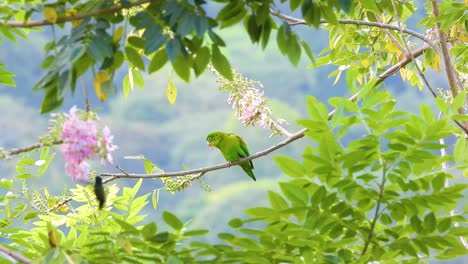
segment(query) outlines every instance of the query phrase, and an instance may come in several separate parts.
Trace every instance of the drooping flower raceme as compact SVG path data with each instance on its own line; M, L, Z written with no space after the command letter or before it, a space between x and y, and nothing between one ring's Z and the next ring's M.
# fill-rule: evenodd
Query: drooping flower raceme
M70 109L69 114L64 114L63 124L60 136L62 137L63 143L60 148L66 161L66 172L72 177L73 181L86 181L91 168L87 161L88 160L100 157L103 164L107 162L112 164L112 159L111 152L118 147L112 144L113 137L108 127L100 128L97 115L91 114L82 115L75 106Z
M221 77L217 81L220 85L219 89L230 93L228 101L232 106L235 111L236 117L246 126L252 125L253 126L259 126L265 128L272 128L271 111L267 104L264 93L259 89L263 89L263 86L260 82L251 80L244 78L241 74L236 71L233 71L233 81L230 81Z

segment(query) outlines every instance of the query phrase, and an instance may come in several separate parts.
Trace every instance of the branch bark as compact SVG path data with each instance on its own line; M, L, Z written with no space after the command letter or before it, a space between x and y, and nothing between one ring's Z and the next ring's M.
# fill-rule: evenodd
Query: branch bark
M448 49L446 36L444 32L440 29L440 23L437 23L437 31L439 36L443 57L445 68L446 73L448 80L450 89L453 97L455 97L459 92L456 81L453 67L451 63L450 55ZM439 17L439 10L438 5L436 0L432 0L433 13L435 17Z
M18 154L31 151L38 148L45 146L43 143L36 143L26 147L12 149L5 152L6 156L18 155ZM58 145L63 143L63 140L57 140L53 142L49 145Z
M57 24L72 21L81 20L86 18L91 17L112 13L119 10L125 9L142 5L148 3L152 2L156 2L159 0L140 0L140 1L132 3L127 7L125 7L122 5L115 5L108 7L96 10L91 11L87 13L80 14L72 16L61 17L57 18L55 23L50 22L46 20L26 21L10 21L0 22L0 25L10 27L25 28L50 25Z
M0 252L1 252L7 255L12 259L16 261L21 263L25 263L29 264L33 262L32 261L21 254L17 252L11 250L1 245L0 246Z
M439 36L442 53L442 57L444 62L446 75L448 80L450 90L453 98L457 96L461 87L458 87L457 82L455 70L452 64L451 56L450 55L448 49L446 34L442 31L440 27L440 23L437 23L437 31ZM432 0L433 13L436 18L440 15L437 0ZM459 114L464 115L465 113L463 107L458 109ZM461 123L464 125L465 131L468 130L468 122Z
M391 25L383 23L374 22L357 20L349 19L338 19L338 24L347 24L360 25L380 28L393 30L398 31L400 30L398 26ZM303 19L301 19L285 15L276 10L270 9L270 13L274 16L291 23L291 25L307 25L307 22ZM439 50L436 45L428 38L422 34L412 30L405 28L403 30L405 33L420 39L425 42L432 47L437 51ZM320 23L323 24L327 23L325 20L321 20Z

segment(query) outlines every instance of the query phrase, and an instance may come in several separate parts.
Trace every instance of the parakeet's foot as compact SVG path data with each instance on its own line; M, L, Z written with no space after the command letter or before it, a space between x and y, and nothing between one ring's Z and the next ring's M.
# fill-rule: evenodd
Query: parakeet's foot
M232 161L228 161L228 167L231 167L232 165Z

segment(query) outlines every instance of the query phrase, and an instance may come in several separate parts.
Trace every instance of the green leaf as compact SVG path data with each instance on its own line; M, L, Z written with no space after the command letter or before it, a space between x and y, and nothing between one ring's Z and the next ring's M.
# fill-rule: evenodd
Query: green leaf
M143 77L140 72L139 70L135 69L131 69L133 78L134 84L140 88L144 89L144 81Z
M422 224L418 217L415 215L410 218L410 223L412 227L415 232L420 233L422 230Z
M223 39L218 35L212 31L210 30L209 32L208 30L208 34L211 40L212 40L215 45L220 46L224 46L222 47L226 46L226 45Z
M293 65L297 66L300 60L301 52L301 47L299 43L298 37L296 35L292 35L288 41L288 48L287 53L288 57L292 63Z
M315 61L315 59L312 51L308 43L304 41L301 41L302 47L304 50L308 58L310 59L311 63L314 63Z
M177 95L177 89L172 81L172 79L171 77L168 81L168 83L166 89L166 96L170 104L172 105L175 103Z
M467 145L466 139L464 135L463 135L459 137L455 145L454 150L454 159L456 163L460 163L464 161L467 156L466 143Z
M452 223L451 218L447 217L448 218L444 218L440 221L438 221L438 223L437 228L439 232L444 232L448 230L452 227Z
M390 225L392 222L392 221L391 217L387 214L382 214L380 217L380 219L382 223L382 224L386 225Z
M284 156L274 156L273 158L278 167L285 173L290 176L294 178L299 178L304 176L305 172L305 170L301 163L300 163L294 159Z
M199 230L194 230L188 231L183 233L184 236L188 237L197 236L201 236L209 233L209 230L203 229L197 229Z
M177 38L172 38L166 45L166 46L165 50L168 57L171 62L174 63L179 55L182 51L182 44L181 44L179 39Z
M191 61L184 59L184 56L180 55L179 56L172 64L174 70L180 78L189 83L190 77Z
M446 177L444 173L440 173L435 177L433 178L432 183L433 188L434 192L437 192L441 190L444 186L446 179Z
M282 191L288 199L294 203L298 203L304 205L306 205L308 200L308 196L306 192L301 188L291 183L281 182L279 184Z
M119 219L115 218L114 219L114 220L124 231L129 233L138 234L139 232L133 225L129 223Z
M42 102L40 110L41 115L42 114L47 113L52 111L59 107L63 102L63 97L58 97L58 93L56 85L55 87L50 87L46 93L46 95Z
M429 106L425 104L421 104L420 109L420 113L424 121L428 124L429 124L435 119L433 114L432 111Z
M145 69L145 67L144 62L141 56L136 50L135 48L128 46L126 47L125 48L125 54L127 58L128 61L134 66L144 71Z
M288 50L288 44L291 33L290 25L285 22L283 22L283 23L278 30L277 35L277 44L280 51L283 55L287 54Z
M6 70L2 69L4 65L5 64L0 63L0 84L4 84L3 85L15 87L16 86L15 82L13 78L15 75L15 74Z
M261 31L261 45L263 49L265 49L269 41L271 33L272 28L272 24L275 23L270 19L263 24Z
M183 223L173 214L167 211L164 211L163 214L163 220L170 226L176 230L181 230L183 227Z
M212 45L212 56L211 60L214 68L225 78L229 80L232 80L233 76L232 77L232 72L230 64L227 58L222 54L217 45Z
M26 173L24 174L20 174L15 176L15 178L20 179L28 179L34 176L32 175L34 174Z
M145 171L147 174L151 174L153 171L153 169L155 166L150 160L146 159L144 161L144 165Z
M284 198L279 194L273 191L268 191L268 197L271 205L273 209L281 210L289 208L288 204Z
M156 210L159 202L159 199L160 189L158 189L152 192L152 205L154 210Z
M170 255L172 256L169 256L168 260L167 258L166 264L184 264L184 263L181 259L176 256Z
M244 212L248 215L255 218L272 217L277 217L278 215L276 211L270 208L264 207L252 207L244 211Z
M122 85L123 89L124 97L127 97L129 93L132 89L131 87L132 85L130 83L129 76L128 74L123 78Z
M150 240L154 235L157 231L157 227L156 223L152 222L147 224L146 224L141 231L142 234L145 239L146 240Z
M155 53L150 62L148 69L148 73L152 74L150 73L156 72L159 70L167 63L168 59L167 55L164 49L161 49Z
M306 100L307 102L307 109L312 120L316 120L326 122L328 121L328 112L327 108L322 102L318 101L315 97L311 96L307 96Z
M239 218L235 218L231 220L228 223L228 225L232 227L233 228L239 228L243 225L243 221Z
M210 59L210 51L208 47L201 47L197 52L193 61L193 68L196 76L200 76L204 71L209 63Z
M426 231L430 233L434 231L435 231L437 225L437 221L435 215L431 212L427 214L424 219L424 226Z
M169 239L169 233L166 231L159 233L154 236L149 240L156 243L164 243L168 241Z
M256 21L256 17L254 15L250 15L252 16L247 17L245 21L245 26L250 38L252 42L252 43L256 43L260 40L262 31L262 26L258 25Z
M13 187L13 182L12 180L8 180L3 178L3 179L0 180L0 187L6 188L8 189L12 189Z
M457 113L459 108L461 108L465 105L465 101L467 97L466 94L467 93L463 91L458 94L457 95L453 100L453 101L451 105L452 111L453 113Z

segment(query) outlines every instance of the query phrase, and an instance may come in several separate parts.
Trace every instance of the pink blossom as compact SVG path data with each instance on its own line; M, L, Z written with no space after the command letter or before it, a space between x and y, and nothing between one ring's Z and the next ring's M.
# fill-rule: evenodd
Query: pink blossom
M66 172L72 177L73 181L85 181L87 178L91 168L90 165L85 160L93 159L99 156L102 158L102 163L108 162L112 164L112 157L110 153L118 147L112 144L113 137L110 132L109 128L105 127L98 133L98 117L90 118L86 114L87 119L85 121L79 114L75 105L70 110L68 114L64 114L65 120L62 126L61 136L63 140L63 143L60 147L66 161Z

